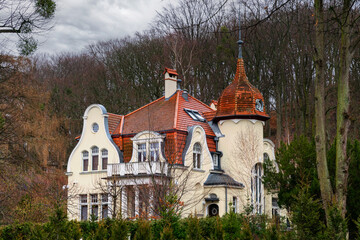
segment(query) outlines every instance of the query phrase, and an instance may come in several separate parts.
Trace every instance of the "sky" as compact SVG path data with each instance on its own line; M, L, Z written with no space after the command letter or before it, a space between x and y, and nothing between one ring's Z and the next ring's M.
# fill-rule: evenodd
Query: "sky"
M98 41L105 41L111 39L124 37L150 28L150 24L156 15L156 11L161 11L162 8L174 0L55 0L57 5L54 21L54 27L48 32L40 36L36 37L39 42L37 53L43 53L54 54L62 52L79 52L85 49L85 47ZM9 50L17 47L12 46L7 46Z

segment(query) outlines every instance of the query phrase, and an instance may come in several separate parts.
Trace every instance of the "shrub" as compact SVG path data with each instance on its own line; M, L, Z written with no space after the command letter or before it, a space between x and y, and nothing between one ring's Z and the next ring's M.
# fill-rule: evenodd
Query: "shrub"
M129 231L129 225L126 220L121 219L117 219L113 221L111 228L111 234L110 239L113 240L126 240L128 239ZM106 220L109 221L111 220Z
M150 222L147 220L139 219L137 225L138 225L134 238L135 240L152 239L151 234L151 229Z
M199 219L195 216L194 218L191 214L187 219L186 237L186 239L193 240L191 239L198 240L203 239L201 234L201 230L199 222Z
M224 239L227 240L233 240L238 239L241 234L241 229L243 221L242 216L231 211L230 213L225 214L225 216L223 216L222 221L224 233Z

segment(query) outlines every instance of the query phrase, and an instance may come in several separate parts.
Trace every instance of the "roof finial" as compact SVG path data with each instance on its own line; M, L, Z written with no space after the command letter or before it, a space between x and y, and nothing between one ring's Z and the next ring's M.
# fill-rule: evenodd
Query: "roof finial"
M241 39L241 21L240 6L240 1L239 3L239 40L237 42L239 46L239 50L238 57L240 60L242 57L242 47L243 41Z

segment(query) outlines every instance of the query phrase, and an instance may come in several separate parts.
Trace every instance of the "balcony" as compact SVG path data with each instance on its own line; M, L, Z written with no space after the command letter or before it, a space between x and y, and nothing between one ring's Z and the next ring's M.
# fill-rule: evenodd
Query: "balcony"
M134 162L130 163L126 163L110 164L107 167L107 176L109 177L116 176L137 175L147 175L160 174L167 175L168 168L168 164L165 162Z

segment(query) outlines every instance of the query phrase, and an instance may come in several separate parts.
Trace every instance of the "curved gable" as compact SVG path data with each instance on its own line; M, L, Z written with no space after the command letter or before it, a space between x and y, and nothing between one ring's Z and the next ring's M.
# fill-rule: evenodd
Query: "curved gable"
M79 141L73 150L68 160L67 168L67 172L70 173L75 171L80 172L82 171L81 166L81 159L82 161L81 152L86 151L90 152L92 147L96 146L100 149L108 149L109 163L117 163L121 162L121 153L118 147L113 141L109 132L108 115L105 107L99 104L91 104L85 111L83 118L83 127L81 135ZM97 124L97 127L93 128L93 124Z

